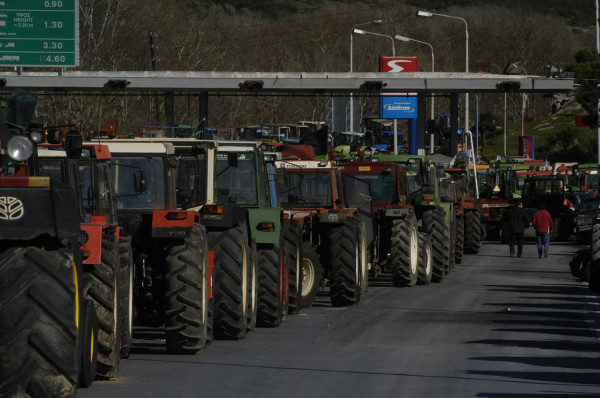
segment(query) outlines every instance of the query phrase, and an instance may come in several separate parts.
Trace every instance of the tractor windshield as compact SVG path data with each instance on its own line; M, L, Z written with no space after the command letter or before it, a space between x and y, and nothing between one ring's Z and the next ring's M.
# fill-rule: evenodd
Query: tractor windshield
M113 158L113 183L115 187L115 198L118 209L160 209L165 208L165 177L163 163L163 159L159 157L133 157L129 158Z
M278 193L280 205L285 208L293 207L298 208L329 207L333 206L332 195L332 185L331 170L304 170L288 168L287 186L279 187Z
M233 203L243 205L258 205L257 182L256 178L257 174L255 154L251 152L219 152L217 155L217 201L220 203Z

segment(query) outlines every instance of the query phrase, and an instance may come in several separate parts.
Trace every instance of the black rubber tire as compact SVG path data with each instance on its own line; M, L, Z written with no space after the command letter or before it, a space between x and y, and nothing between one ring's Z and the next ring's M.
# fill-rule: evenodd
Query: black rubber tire
M0 253L0 326L0 344L2 351L0 358L0 397L28 396L33 390L41 397L55 397L74 396L78 380L79 360L77 349L78 330L76 324L76 303L77 295L73 256L66 248L49 251L35 247L10 248Z
M449 260L449 252L447 244L448 227L445 223L443 213L443 209L439 208L434 208L423 213L422 226L422 231L430 235L433 249L432 278L432 282L440 282L444 279L446 266Z
M418 241L419 253L418 273L417 284L422 285L426 285L430 284L432 279L433 259L433 251L431 239L431 236L426 233L420 232L418 235L419 243Z
M167 249L166 264L167 272L165 276L166 284L165 301L166 305L165 316L166 322L165 327L166 349L169 354L186 354L191 355L199 353L206 346L208 318L208 250L206 234L206 230L203 225L195 224L189 237L184 239L182 243Z
M478 210L469 210L465 211L464 228L464 253L469 254L478 254L479 252L485 229L481 222L481 212ZM494 239L489 238L494 241L497 237Z
M348 218L345 223L340 226L333 228L331 232L331 240L329 249L330 253L330 297L332 305L337 307L354 305L359 303L360 297L360 268L359 227L357 221L353 218Z
M600 224L596 224L592 226L591 255L589 265L589 274L588 285L590 291L599 292L600 290Z
M592 261L600 260L600 224L594 224L592 227L592 237L590 247L591 248L590 252L590 256Z
M359 280L360 292L361 296L366 294L368 290L369 272L368 265L369 267L369 248L367 242L367 235L366 224L361 218L357 218L356 220L358 224L359 232L358 238L359 248Z
M308 242L304 242L302 249L302 291L301 308L307 308L311 306L314 301L319 290L323 274L322 266L320 263L319 256L313 246Z
M588 281L589 283L590 278L590 274L591 258L588 256L584 258L581 264L581 271L580 280L583 281Z
M250 245L248 260L249 267L248 268L248 293L247 291L248 303L247 316L246 333L253 332L256 328L258 312L258 258L256 241L252 238Z
M121 235L119 239L119 255L120 259L119 284L119 307L121 340L120 345L120 353L121 359L125 359L129 357L132 343L133 309L133 271L134 267L133 262L133 253L131 243L132 241L130 236Z
M452 214L452 218L447 226L446 233L446 239L445 241L449 243L447 256L448 260L445 266L446 275L453 271L455 263L456 243L455 239L453 236L456 230L456 220L454 210L449 210L453 212ZM442 208L441 210L445 218L445 212Z
M85 299L84 304L84 309L82 329L82 340L80 365L79 388L89 388L92 384L96 377L97 367L97 355L94 351L97 346L98 331L97 318L94 305L91 300Z
M247 333L249 300L250 283L249 278L251 265L248 240L247 224L243 223L223 231L214 231L207 233L209 248L215 251L213 271L214 275L213 295L214 299L213 331L215 339L243 339Z
M302 237L301 226L299 222L295 220L290 220L284 224L284 233L285 245L284 250L289 269L289 280L288 311L289 314L297 314L301 308L302 290Z
M258 279L258 302L257 327L277 327L281 325L284 311L284 304L281 296L283 292L282 279L282 252L279 246L275 246L270 249L259 249L257 253Z
M390 250L390 267L392 275L392 281L395 286L410 287L416 284L418 276L418 258L419 254L417 222L413 211L404 218L391 220L391 226L390 237L391 241Z
M119 328L120 317L119 313L118 276L120 270L119 257L119 249L117 239L114 235L103 235L102 242L101 264L89 265L84 265L83 282L83 289L84 297L88 298L94 303L98 321L98 353L97 376L104 379L114 378L117 376L120 363L120 348L121 334Z
M455 264L459 264L462 263L464 256L464 226L465 220L464 216L460 214L456 214L455 223Z

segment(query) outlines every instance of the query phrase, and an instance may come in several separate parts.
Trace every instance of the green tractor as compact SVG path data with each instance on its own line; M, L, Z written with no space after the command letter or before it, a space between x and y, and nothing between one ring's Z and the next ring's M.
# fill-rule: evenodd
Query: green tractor
M440 184L445 175L443 166L431 162L427 156L402 154L395 155L391 154L376 154L369 157L381 161L392 161L405 167L408 175L411 199L418 222L419 230L431 236L433 257L433 263L432 282L441 282L447 273L451 271L455 262L455 253L456 241L451 236L455 236L456 224L455 200L442 194Z

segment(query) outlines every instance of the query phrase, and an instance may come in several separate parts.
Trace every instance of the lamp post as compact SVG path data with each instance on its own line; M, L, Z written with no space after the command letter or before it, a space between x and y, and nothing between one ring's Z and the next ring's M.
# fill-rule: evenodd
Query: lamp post
M426 42L414 39L399 35L396 35L395 38L396 40L406 42L411 41L415 42L429 46L431 53L431 72L435 72L434 65L434 53L433 48L431 44ZM435 138L433 132L430 132L430 154L434 153ZM434 104L434 97L432 93L431 100L431 119L433 120L435 119Z
M391 40L392 46L392 56L396 57L395 56L395 53L394 38L391 36L386 35L372 32L366 31L359 29L353 29L353 33L355 34L366 35L372 35L381 37L388 38Z
M469 64L469 37L467 21L463 18L449 15L441 14L425 11L418 11L417 14L418 17L423 17L428 18L436 16L451 18L460 20L464 23L465 27L465 72L468 72ZM465 92L465 129L469 129L469 94Z
M373 20L368 22L367 22L356 25L351 29L350 40L350 73L354 72L353 71L353 36L354 32L357 27L375 24L381 24L383 20ZM354 133L354 122L353 115L354 111L353 96L351 92L350 97L350 131Z
M365 31L360 29L353 29L353 33L358 34L365 35L367 34L381 37L388 38L391 40L392 46L392 56L395 57L395 45L394 38L388 35ZM394 154L397 154L397 119L394 118L393 123L393 136Z

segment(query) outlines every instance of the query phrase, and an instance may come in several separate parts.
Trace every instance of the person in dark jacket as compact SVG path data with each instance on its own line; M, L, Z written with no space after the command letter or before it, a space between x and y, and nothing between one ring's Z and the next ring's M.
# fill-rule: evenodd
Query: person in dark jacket
M530 218L527 212L523 208L523 204L520 200L516 202L514 207L507 211L505 215L505 221L508 225L508 230L510 233L509 247L510 245L510 257L514 256L515 252L514 247L515 241L518 245L517 252L517 257L521 257L522 253L523 245L524 233L530 225Z

